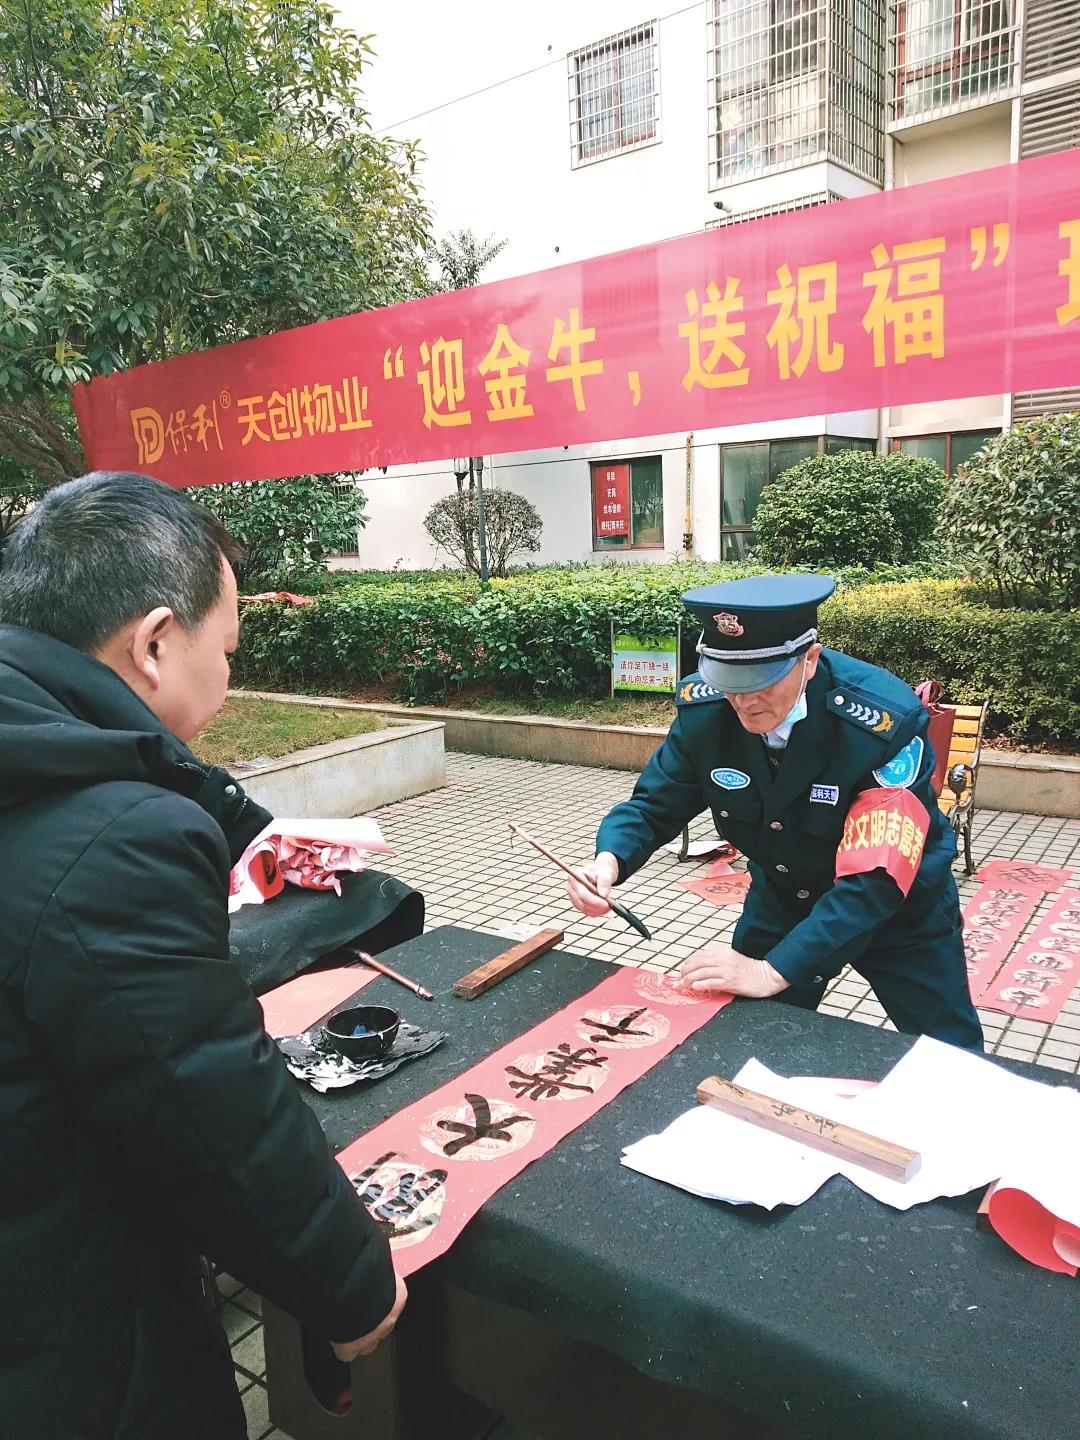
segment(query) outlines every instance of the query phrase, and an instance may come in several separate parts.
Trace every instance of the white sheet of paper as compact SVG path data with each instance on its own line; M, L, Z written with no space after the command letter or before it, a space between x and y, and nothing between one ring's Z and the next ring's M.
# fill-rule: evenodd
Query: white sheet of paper
M254 840L253 845L270 834L292 839L347 846L352 845L369 852L392 854L394 849L386 842L376 820L368 817L345 818L274 818Z
M842 1175L878 1200L902 1211L940 1196L961 1195L1005 1175L1070 1224L1080 1213L1080 1147L1065 1137L1077 1135L1080 1095L1011 1073L971 1053L922 1037L879 1085L852 1094L850 1082L779 1077L753 1059L735 1076L736 1082L920 1152L921 1168L908 1182L893 1181L702 1105L682 1115L662 1132L627 1148L623 1164L703 1196L766 1207L801 1203L833 1175Z
M1015 1140L1008 1167L999 1178L1000 1188L1016 1188L1030 1195L1054 1215L1071 1225L1080 1227L1080 1092L1064 1087L1052 1089L1046 1104L1037 1112L1029 1115ZM1071 1263L1080 1263L1070 1256Z
M726 842L717 836L716 838L690 841L687 850L687 857L696 859L706 857L724 849ZM682 844L681 839L665 846L665 850L677 856L681 853Z
M999 1177L1012 1149L1012 1142L1033 1115L1045 1107L1055 1088L1014 1074L982 1057L922 1036L876 1088L852 1102L850 1123L867 1132L898 1140L921 1153L921 1169L906 1182L893 1181L861 1168L843 1165L839 1171L876 1198L902 1211L938 1197L962 1195Z
M798 1205L811 1196L838 1170L831 1157L708 1106L700 1105L681 1116L657 1136L648 1137L625 1150L623 1163L634 1169L703 1196L738 1204L753 1203L770 1210L779 1204ZM786 1080L753 1059L741 1068L735 1080L749 1088L827 1113L830 1105L837 1108L840 1119L853 1083L820 1078Z
M707 1106L699 1106L679 1117L659 1135L650 1136L625 1149L621 1163L644 1174L699 1195L736 1204L756 1204L770 1210L779 1204L798 1205L815 1193L835 1171L832 1161L822 1155Z

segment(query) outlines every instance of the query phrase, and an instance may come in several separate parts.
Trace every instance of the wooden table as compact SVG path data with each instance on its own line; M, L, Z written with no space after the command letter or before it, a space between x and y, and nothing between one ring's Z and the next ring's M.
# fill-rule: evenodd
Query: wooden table
M270 1305L265 1310L270 1417L295 1440L463 1440L485 1434L495 1415L507 1415L546 1440L665 1440L669 1436L742 1440L1066 1440L1078 1433L1074 1358L1080 1350L1080 1308L1075 1281L1034 1268L975 1225L976 1194L895 1213L838 1179L797 1209L774 1212L716 1204L652 1181L619 1165L621 1147L661 1128L694 1102L694 1086L706 1074L734 1074L751 1055L782 1072L880 1079L912 1043L909 1038L768 1002L736 1002L491 1199L447 1254L411 1278L408 1306L392 1342L353 1369L353 1411L341 1419L319 1410L305 1381L295 1323ZM308 1097L338 1147L589 990L609 971L600 963L555 950L473 1003L449 995L453 979L506 947L504 941L447 926L391 952L390 963L437 991L420 1018L452 1033L446 1046L373 1087ZM381 979L364 992L417 1018L399 988ZM1078 1083L1057 1072L1034 1072L1043 1080Z

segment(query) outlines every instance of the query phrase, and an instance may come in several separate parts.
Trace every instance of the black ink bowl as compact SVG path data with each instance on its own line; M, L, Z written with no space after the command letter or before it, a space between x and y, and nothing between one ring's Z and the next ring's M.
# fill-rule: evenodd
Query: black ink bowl
M336 1012L327 1019L322 1028L327 1041L341 1054L352 1060L365 1060L383 1057L392 1047L400 1026L400 1015L390 1007L368 1005L350 1007ZM372 1033L358 1036L352 1032L361 1026Z

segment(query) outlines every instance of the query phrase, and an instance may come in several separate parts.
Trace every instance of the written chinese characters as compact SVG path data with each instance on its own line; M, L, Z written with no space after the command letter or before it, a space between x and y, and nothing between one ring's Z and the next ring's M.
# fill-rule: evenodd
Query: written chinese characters
M880 369L890 361L901 365L911 357L926 356L939 359L945 356L945 299L941 289L941 261L946 249L945 237L939 236L931 239L896 244L891 252L885 244L877 244L871 252L875 268L862 276L864 285L873 288L874 294L863 318L863 327L873 338L873 364Z
M175 483L252 478L477 453L533 449L589 439L618 439L704 425L709 414L739 419L818 413L825 388L846 409L932 398L939 375L947 393L961 393L959 375L989 392L1027 372L1035 388L1065 356L1066 332L1080 323L1080 217L1070 202L1024 209L1008 177L991 178L961 206L928 191L925 212L915 202L834 206L826 222L773 220L711 236L596 261L485 291L484 299L439 297L333 322L340 345L329 371L319 352L321 326L296 333L297 373L290 373L291 334L246 342L242 354L229 347L173 362L94 382L89 455L110 465L135 464ZM605 543L625 536L617 498L604 495L595 532ZM799 392L810 406L799 411L792 400ZM105 393L114 407L97 414Z
M138 407L129 411L129 417L136 444L139 468L153 465L162 458L168 444L173 455L187 454L198 446L204 453L208 452L212 437L217 449L222 450L223 446L218 417L218 400L210 404L200 403L190 412L182 408L164 413L150 407Z
M445 1199L445 1183L448 1172L443 1169L431 1169L411 1163L402 1155L388 1150L352 1178L353 1185L372 1217L396 1247L412 1245L423 1239L439 1219Z
M836 878L858 875L884 869L905 896L909 893L921 860L929 826L927 810L909 790L898 788L863 791L857 796L846 817L844 831L836 853Z
M1056 312L1059 325L1068 325L1080 317L1080 218L1062 223L1059 228L1059 236L1066 243L1067 253L1059 264L1058 273L1066 282L1067 296Z
M659 637L643 636L621 633L612 636L612 684L614 690L640 690L661 691L673 694L679 677L678 636Z
M520 1098L529 1100L572 1099L594 1094L607 1079L608 1061L595 1047L572 1047L568 1042L562 1042L546 1053L521 1056L505 1069L510 1089Z
M429 430L432 426L453 427L471 424L471 409L464 406L465 390L463 343L460 339L448 341L441 336L431 344L425 341L420 344L420 357L422 364L416 378L423 395L423 423Z
M512 1104L476 1093L466 1093L460 1104L437 1111L421 1127L420 1138L426 1148L447 1159L485 1160L498 1158L504 1149L515 1150L528 1143L535 1128L535 1118L516 1109Z
M324 435L370 428L373 422L366 416L368 388L359 384L358 376L352 375L335 387L327 384L291 388L285 392L274 390L266 398L261 394L241 397L237 403L237 421L242 428L241 445L246 446L256 439L268 443L299 439L304 436Z
M630 537L630 468L626 463L593 467L594 502L594 526L598 538Z
M898 810L877 806L868 812L848 814L840 847L845 851L876 849L882 846L899 853L913 868L917 868L926 836L926 829L917 825L912 818Z
M338 1162L389 1239L399 1274L406 1275L443 1252L487 1200L531 1162L546 1153L721 1009L728 1001L672 994L662 978L620 968L579 999L473 1065L468 1071L376 1125L338 1154ZM593 1041L580 1033L583 1026L603 1038ZM508 1203L519 1201L515 1190Z
M534 414L533 406L526 401L526 374L531 352L515 343L505 323L500 323L490 349L478 365L479 374L484 378L489 401L488 419L494 422L529 417Z
M768 292L768 305L776 306L778 312L767 336L767 344L776 351L780 379L789 380L792 374L802 377L813 360L822 373L831 373L841 369L844 360L845 346L830 337L830 320L837 314L838 264L830 263L799 267L796 279L787 263L777 270L777 287Z
M687 367L682 379L683 387L689 391L698 386L709 389L748 385L751 371L746 363L746 352L738 342L746 333L746 322L742 315L744 301L739 292L739 279L728 276L722 294L717 284L710 280L705 288L706 299L701 303L696 290L689 290L685 296L686 309L691 318L679 325L679 334L687 340L688 356Z
M189 412L182 408L166 411L147 406L130 409L129 415L140 467L152 466L162 458L168 446L174 456L226 450L227 431L223 436L222 426L231 410L231 431L243 448L257 441L267 444L371 428L373 422L367 415L368 387L361 385L356 375L346 377L338 384L314 383L240 397L233 409L232 395L225 390L213 402L202 401Z
M653 1045L667 1034L669 1026L666 1017L644 1006L638 1007L615 1007L583 1016L578 1024L578 1033L590 1043L597 1046L634 1048Z
M604 368L604 360L597 358L585 360L582 353L586 345L591 345L596 339L595 327L582 327L579 308L571 307L568 324L560 317L556 318L547 358L554 363L565 349L569 357L564 364L552 364L546 371L547 381L570 381L575 408L584 412L586 405L583 384L584 378L601 374Z

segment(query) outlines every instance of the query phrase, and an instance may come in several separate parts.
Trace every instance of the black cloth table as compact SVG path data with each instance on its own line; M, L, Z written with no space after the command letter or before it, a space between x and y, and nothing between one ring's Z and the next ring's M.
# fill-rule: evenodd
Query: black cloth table
M770 1213L703 1200L630 1171L619 1163L622 1147L663 1127L692 1104L697 1081L713 1073L731 1076L751 1056L782 1073L880 1079L912 1043L910 1038L768 1002L736 1002L487 1202L449 1252L409 1281L415 1294L428 1287L500 1306L591 1345L647 1376L735 1407L749 1418L744 1432L839 1440L861 1435L883 1440L1065 1440L1080 1434L1075 1365L1080 1348L1080 1315L1076 1282L1025 1263L993 1234L975 1230L976 1195L894 1212L837 1178L801 1207ZM320 1096L304 1091L337 1148L594 987L611 970L599 962L553 950L475 1002L461 1002L448 993L453 979L507 947L505 941L446 926L404 946L387 958L399 969L429 985L440 998L426 1005L383 978L364 990L364 1000L392 1004L410 1018L451 1032L443 1048L374 1086ZM429 1375L437 1363L430 1335L422 1348ZM297 1426L296 1412L277 1407L277 1424ZM1035 1071L1039 1079L1077 1083L1059 1072Z
M424 896L391 875L370 869L357 873L341 874L342 894L310 890L291 885L269 902L241 907L230 919L230 956L258 995L311 967L347 944L376 954L423 934Z

